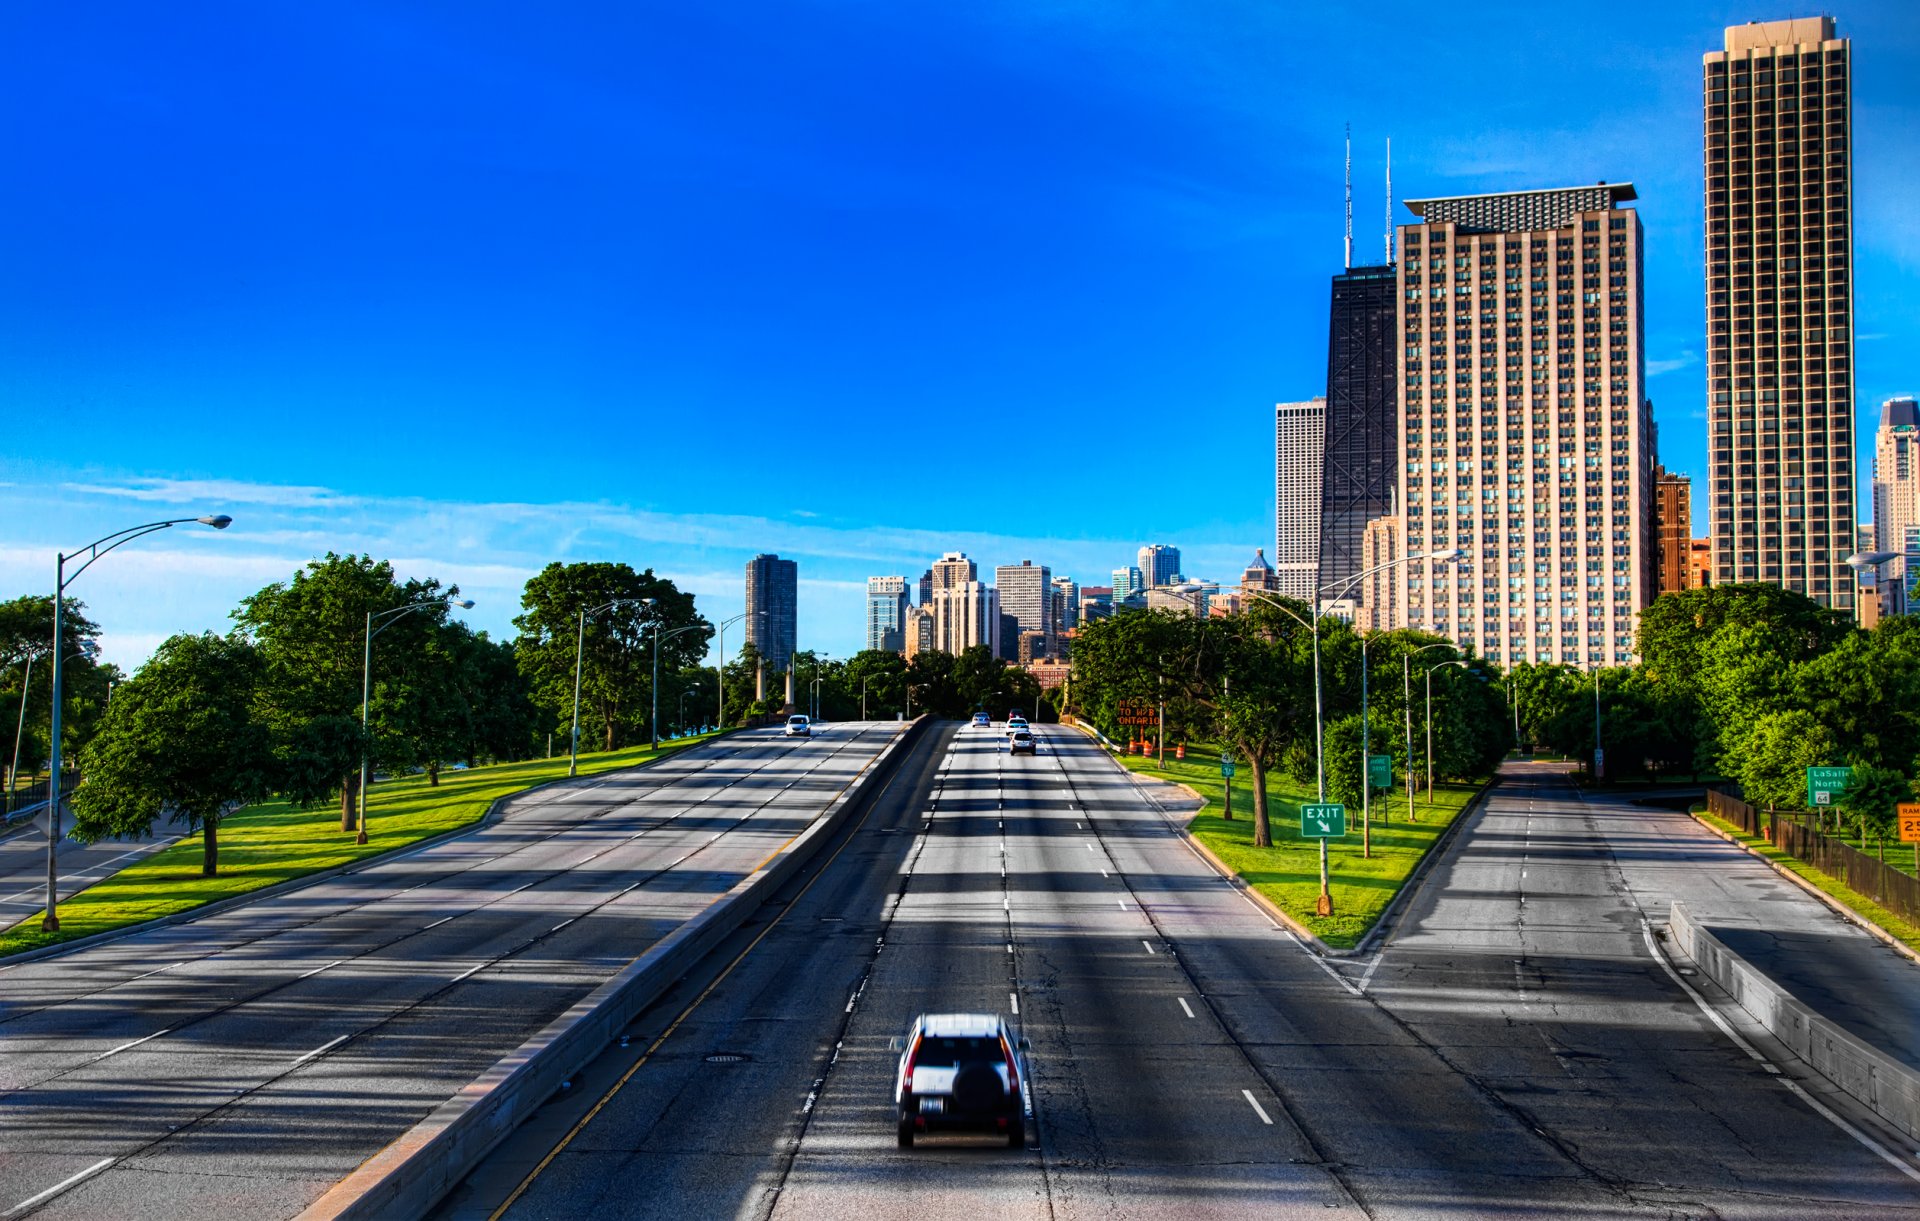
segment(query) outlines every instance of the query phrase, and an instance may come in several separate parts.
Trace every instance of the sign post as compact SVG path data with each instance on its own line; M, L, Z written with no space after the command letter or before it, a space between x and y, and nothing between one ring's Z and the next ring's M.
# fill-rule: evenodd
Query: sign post
M1317 914L1324 917L1332 915L1332 904L1329 886L1327 841L1332 838L1343 838L1346 833L1346 810L1342 803L1310 803L1300 806L1301 823L1300 838L1319 840L1320 892L1316 907Z
M1231 821L1233 817L1232 808L1232 789L1231 780L1235 773L1235 765L1229 751L1223 751L1220 758L1220 768L1225 794L1225 808L1224 817L1226 821Z

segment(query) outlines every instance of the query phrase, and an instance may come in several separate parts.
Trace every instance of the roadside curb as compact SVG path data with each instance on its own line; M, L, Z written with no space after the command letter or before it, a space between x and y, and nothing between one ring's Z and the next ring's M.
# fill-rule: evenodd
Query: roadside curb
M506 803L557 785L596 780L625 771L643 769L685 752L686 746L627 767L611 769L588 776L559 777L495 798L479 818L430 837L399 846L343 864L161 916L52 945L0 957L0 970L65 955L125 937L228 911L262 899L278 896L351 874L369 866L387 863L477 832L501 820ZM732 730L689 746L706 746L731 736ZM88 889L108 879L102 878L89 885Z
M1689 809L1686 816L1708 831L1766 865L1776 873L1824 904L1848 922L1854 924L1908 959L1920 964L1920 954L1892 934L1839 899L1708 822Z
M363 1163L298 1214L299 1221L420 1216L428 1212L534 1111L618 1037L620 1032L756 911L837 833L873 784L891 778L899 762L925 735L931 720L924 715L914 720L859 772L807 826L731 888L638 957Z

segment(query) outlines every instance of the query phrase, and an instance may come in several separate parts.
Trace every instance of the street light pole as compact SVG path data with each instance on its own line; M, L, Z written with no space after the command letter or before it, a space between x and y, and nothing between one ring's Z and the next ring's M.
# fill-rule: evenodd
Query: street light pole
M653 643L652 714L651 712L653 749L657 751L659 746L658 705L658 671L660 647L664 639L669 639L685 632L708 626L703 620L662 634L656 621L653 628L654 639ZM652 602L652 598L643 601Z
M1414 803L1414 770L1412 764L1412 741L1410 669L1411 658L1434 648L1452 647L1451 642L1435 642L1403 654L1403 706L1405 713L1406 791L1409 822L1417 821Z
M716 719L716 728L724 727L725 720L724 669L727 659L724 641L726 628L751 616L765 617L767 613L765 610L742 612L718 625L719 649L718 661L716 671L719 687Z
M112 533L70 554L56 553L56 586L53 609L53 619L49 769L46 905L41 931L54 932L60 927L57 911L57 847L60 839L62 744L64 589L99 558L128 541L181 524L200 523L222 531L231 524L231 516L217 514L147 523ZM84 554L87 558L69 576L65 563Z
M1604 667L1597 667L1594 671L1594 701L1595 731L1593 763L1594 782L1597 786L1603 778L1602 721L1600 683Z
M21 699L14 746L8 776L8 788L6 810L8 818L12 815L17 787L17 774L21 744L24 732L24 716L28 699L34 654L30 651L26 656Z
M369 723L371 640L377 633L373 625L376 619L383 620L381 631L398 618L414 611L440 606L449 606L470 609L476 604L471 600L458 600L448 596L431 602L411 603L379 613L367 612L363 659L363 704L362 711L363 745L358 791L357 844L364 845L369 842L368 828L369 808L369 759L371 743Z
M1433 744L1431 706L1431 681L1434 673L1450 666L1468 667L1466 660L1456 659L1440 663L1427 669L1425 678L1426 694L1426 768L1427 774L1426 801L1430 812L1432 805L1432 793L1434 781L1433 762Z
M653 604L653 598L618 598L597 606L580 610L576 650L576 663L573 696L572 725L570 736L569 778L577 775L577 751L579 731L579 716L584 646L584 622L586 617L621 605L634 604Z

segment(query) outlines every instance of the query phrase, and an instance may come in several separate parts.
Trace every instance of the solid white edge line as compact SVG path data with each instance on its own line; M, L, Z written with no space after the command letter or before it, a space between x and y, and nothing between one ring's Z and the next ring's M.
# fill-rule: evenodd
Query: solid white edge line
M454 977L448 982L453 983L461 982L489 964L483 962L474 966Z
M1242 1094L1264 1124L1271 1126L1273 1121L1249 1089L1243 1089Z
M1185 1015L1190 1019L1195 1017L1195 1015L1184 997L1178 997L1177 1000Z
M1643 920L1643 935L1654 958L1669 977L1682 989L1705 1016L1747 1054L1771 1073L1779 1074L1780 1070L1729 1025L1673 967L1656 943L1651 923ZM1823 1117L1911 1179L1920 1183L1920 1170L1907 1164L1905 1160L1815 1098L1795 1082L1782 1075L1776 1075L1777 1079Z
M426 931L452 920L454 916L446 916L423 927L421 931Z
M347 960L335 960L320 966L316 967L302 974L297 978L303 980L341 964Z
M97 1063L118 1053L140 1045L168 1033L173 1028L169 1027L119 1045L95 1057L90 1063Z
M18 1216L95 1175L115 1162L116 1157L107 1157L13 1207L0 1217L9 1218Z
M350 1035L341 1035L317 1048L311 1050L301 1055L293 1062L296 1067L322 1054L348 1039Z

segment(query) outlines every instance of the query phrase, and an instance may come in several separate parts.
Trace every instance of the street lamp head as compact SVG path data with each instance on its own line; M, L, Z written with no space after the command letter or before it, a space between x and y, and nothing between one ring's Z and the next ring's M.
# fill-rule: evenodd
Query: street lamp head
M1867 553L1857 553L1847 556L1845 563L1857 569L1879 566L1901 557L1903 553L1894 551L1880 551Z
M475 605L475 602L470 599L449 599L450 604L459 608L471 610Z
M1430 561L1443 563L1457 560L1462 555L1459 548L1450 548L1435 553L1431 553L1424 558Z
M199 516L196 520L200 523L218 530L225 530L232 522L232 518L225 514Z

